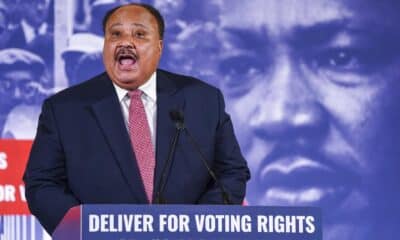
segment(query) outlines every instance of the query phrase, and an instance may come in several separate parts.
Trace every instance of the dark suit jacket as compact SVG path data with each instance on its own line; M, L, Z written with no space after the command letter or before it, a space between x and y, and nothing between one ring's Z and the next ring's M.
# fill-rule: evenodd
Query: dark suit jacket
M27 47L27 40L25 34L21 25L18 25L15 29L11 30L11 36L8 45L8 47L26 49Z
M74 87L65 90L51 97L44 102L37 131L24 177L29 208L50 234L67 211L74 205L96 203L124 203L147 204L146 196L119 103L115 90L107 74L103 74ZM166 161L172 138L176 130L175 126L169 116L169 111L175 109L183 110L186 127L198 143L206 158L230 196L233 203L240 204L244 198L246 181L250 178L246 162L242 156L234 134L230 118L225 112L223 97L219 90L193 78L177 75L158 69L157 76L157 111L155 191L158 187L162 169ZM223 203L220 190L210 177L197 152L185 135L181 135L168 176L165 191L163 195L167 203L176 204L219 204Z

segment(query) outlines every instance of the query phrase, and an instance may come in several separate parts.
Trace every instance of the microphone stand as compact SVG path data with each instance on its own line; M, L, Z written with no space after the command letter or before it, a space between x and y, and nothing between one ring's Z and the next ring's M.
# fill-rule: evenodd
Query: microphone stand
M156 196L155 203L162 204L166 204L166 200L164 199L162 195L164 191L166 185L169 169L171 167L171 163L174 157L176 147L181 131L183 131L188 137L191 144L199 154L202 162L205 167L213 180L217 185L221 192L224 204L232 204L229 195L225 190L223 186L216 176L213 170L212 170L207 162L206 158L199 146L184 124L184 117L182 112L175 110L170 111L170 116L171 120L175 123L176 131L170 149L167 160L162 170L161 175L159 187L157 193L156 191Z
M216 176L214 172L210 167L206 160L206 158L201 150L199 146L190 133L187 129L187 128L184 127L183 129L185 133L188 137L191 143L194 147L201 157L202 162L203 164L206 168L211 177L221 191L222 197L225 205L232 204L228 194L223 186Z
M158 187L158 189L156 193L155 203L158 204L165 204L167 203L165 199L164 199L162 195L164 191L166 184L169 171L172 161L174 158L177 142L178 142L181 131L181 130L185 127L177 122L175 122L176 130L175 134L172 141L167 160L162 170L161 174L160 183ZM168 167L168 172L167 170Z

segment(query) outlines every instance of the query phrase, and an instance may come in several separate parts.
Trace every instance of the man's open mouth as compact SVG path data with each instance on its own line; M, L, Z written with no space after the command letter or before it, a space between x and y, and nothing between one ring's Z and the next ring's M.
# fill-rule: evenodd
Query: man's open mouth
M136 53L135 55L132 51L124 49L121 49L121 50L117 52L116 57L115 59L118 64L120 70L126 71L133 70L138 59Z

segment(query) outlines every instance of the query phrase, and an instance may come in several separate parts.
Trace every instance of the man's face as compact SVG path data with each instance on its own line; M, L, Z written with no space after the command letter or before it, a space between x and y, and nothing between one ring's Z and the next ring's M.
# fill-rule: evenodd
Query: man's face
M260 0L256 1L231 1L223 6L221 22L223 30L221 36L224 48L219 70L229 110L232 114L237 133L253 174L247 193L250 204L265 205L322 206L325 221L353 217L382 202L388 192L394 191L399 181L393 169L399 169L399 151L397 146L400 139L399 95L400 74L399 37L397 13L390 4L361 1L364 5L354 1L305 0Z
M35 89L31 86L33 74L29 71L21 70L11 70L5 72L1 74L0 81L0 94L2 101L1 107L3 111L9 111L13 107L24 102L29 102L29 99L35 95Z
M105 32L105 39L103 53L103 59L106 70L113 82L125 89L135 89L149 79L151 75L156 69L161 55L162 43L158 31L158 26L155 18L144 8L137 6L125 6L114 12L107 22Z

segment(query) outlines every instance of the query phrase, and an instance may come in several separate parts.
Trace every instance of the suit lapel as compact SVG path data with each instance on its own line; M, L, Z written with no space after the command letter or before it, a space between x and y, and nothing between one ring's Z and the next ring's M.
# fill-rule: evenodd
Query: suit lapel
M169 78L164 72L159 70L157 73L157 115L156 148L156 159L155 180L154 193L153 195L155 198L156 192L159 187L161 176L161 172L164 166L167 159L169 150L172 140L174 134L176 130L174 125L170 118L169 112L172 110L183 110L184 106L184 96L183 91L179 91L178 92L179 88L174 80Z
M109 77L105 75L99 91L102 96L90 106L91 109L108 143L125 179L129 185L134 196L138 201L138 203L147 203L144 187L140 175L135 156L134 156L130 142L129 135L125 125L119 101L114 88Z

